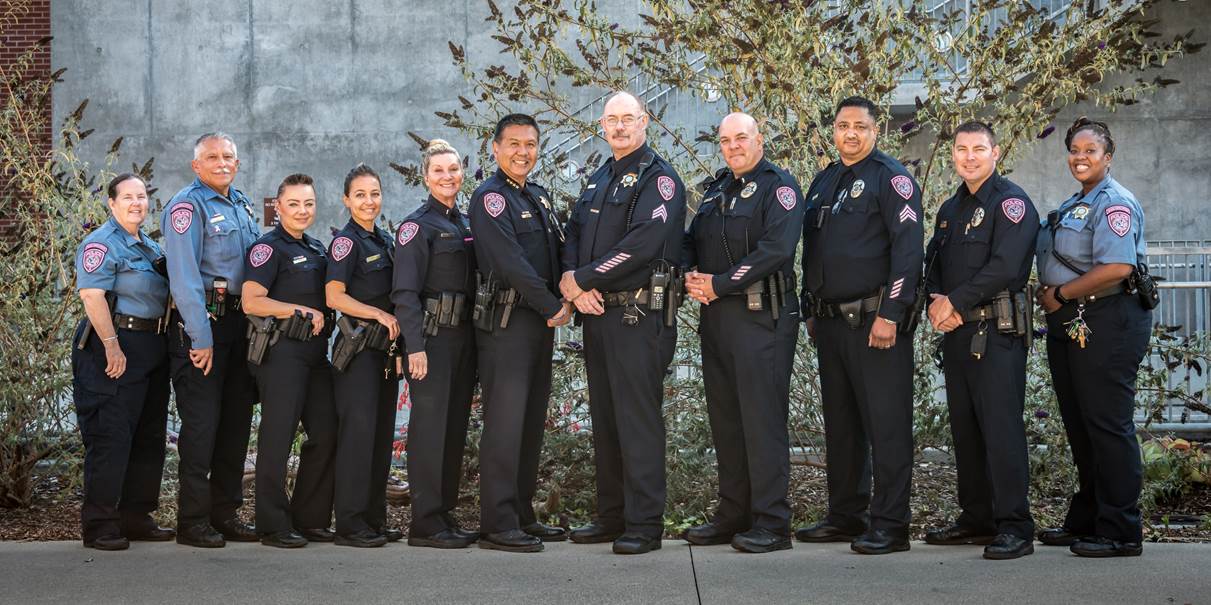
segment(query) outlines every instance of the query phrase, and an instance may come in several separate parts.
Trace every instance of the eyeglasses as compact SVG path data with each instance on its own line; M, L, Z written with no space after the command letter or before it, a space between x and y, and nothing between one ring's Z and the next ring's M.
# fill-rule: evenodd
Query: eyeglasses
M610 116L602 118L602 123L607 127L612 128L617 127L620 123L625 127L629 128L636 124L645 114L641 114L637 116L628 114L620 117L616 116Z

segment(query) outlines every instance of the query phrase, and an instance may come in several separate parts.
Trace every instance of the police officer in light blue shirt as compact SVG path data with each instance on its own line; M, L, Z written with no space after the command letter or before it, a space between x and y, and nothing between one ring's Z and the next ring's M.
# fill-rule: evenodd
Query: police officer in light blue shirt
M1039 278L1042 285L1037 296L1048 317L1047 351L1054 386L1079 477L1079 490L1073 497L1063 527L1044 530L1039 537L1043 544L1069 546L1074 554L1091 557L1134 556L1141 554L1142 528L1138 502L1142 479L1141 459L1133 421L1135 385L1138 367L1148 347L1152 313L1127 286L1134 271L1144 263L1144 213L1133 195L1108 174L1115 146L1107 125L1081 117L1070 128L1065 139L1070 171L1083 188L1049 215L1039 234L1037 250Z
M168 334L172 376L181 423L179 481L178 543L202 547L222 547L226 540L257 541L254 529L235 518L242 501L242 482L255 390L246 362L247 341L245 316L240 307L240 289L244 279L244 253L260 235L248 197L231 185L240 165L235 144L229 135L211 132L197 139L191 166L198 178L171 198L161 219L174 305Z
M85 448L84 469L84 501L80 512L84 546L104 550L124 550L131 540L170 540L174 532L157 526L149 516L157 507L164 456L169 381L164 330L168 283L162 272L163 256L160 247L140 230L148 209L146 185L140 177L125 173L113 179L106 188L112 217L84 239L76 255L77 286L88 318L78 325L72 353L74 403Z

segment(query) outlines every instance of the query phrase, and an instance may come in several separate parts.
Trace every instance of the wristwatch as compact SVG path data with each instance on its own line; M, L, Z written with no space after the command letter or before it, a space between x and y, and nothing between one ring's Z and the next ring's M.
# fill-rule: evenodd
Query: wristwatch
M1062 285L1060 286L1055 286L1053 289L1053 295L1057 302L1063 304L1067 304L1073 301L1067 298L1062 295L1061 290Z
M893 320L888 319L884 317L880 316L879 319L885 322L894 326L897 325L897 322Z

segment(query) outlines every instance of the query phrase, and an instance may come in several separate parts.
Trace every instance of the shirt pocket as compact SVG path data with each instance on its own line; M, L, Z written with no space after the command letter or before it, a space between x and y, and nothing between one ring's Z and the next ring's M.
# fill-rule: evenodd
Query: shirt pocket
M205 227L204 245L206 250L205 254L214 259L221 267L229 267L242 263L245 248L239 234L239 221L231 215L231 211L208 217Z
M992 225L988 224L980 228L971 229L968 233L961 235L959 242L962 247L967 266L971 268L980 268L987 264L991 248Z
M756 210L756 203L748 200L736 199L736 205L727 212L724 230L732 255L737 262L741 256L746 255L751 242L751 227L754 221L754 214Z

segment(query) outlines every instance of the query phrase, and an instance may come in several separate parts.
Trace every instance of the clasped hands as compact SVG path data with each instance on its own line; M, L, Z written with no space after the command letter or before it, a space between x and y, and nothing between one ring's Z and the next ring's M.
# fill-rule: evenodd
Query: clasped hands
M931 301L928 307L928 317L933 329L947 334L959 327L963 322L962 315L953 307L947 295L936 294L930 294Z
M597 289L585 290L581 289L575 280L573 271L565 271L561 277L559 287L564 299L564 310L550 320L549 324L564 315L566 310L567 318L564 319L563 324L569 319L572 306L579 312L587 315L602 315L604 311L604 297Z
M713 281L714 275L694 271L690 271L685 274L685 292L693 299L704 305L708 305L719 298L715 292L713 286Z

